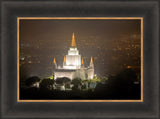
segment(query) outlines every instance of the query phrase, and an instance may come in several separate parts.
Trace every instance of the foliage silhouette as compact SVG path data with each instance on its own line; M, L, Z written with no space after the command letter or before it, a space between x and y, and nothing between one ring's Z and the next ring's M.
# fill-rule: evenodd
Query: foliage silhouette
M25 80L25 82L26 86L31 87L34 83L39 82L40 82L40 78L36 76L32 77L31 77Z
M82 84L86 82L81 80L82 79L76 78L72 80L72 84L74 85L73 90L67 91L51 90L48 88L42 88L43 86L46 87L48 86L46 85L52 85L55 83L54 80L47 79L43 79L41 83L40 89L31 88L27 89L21 88L20 91L20 98L23 99L111 99L115 100L120 99L118 100L127 99L131 99L135 100L140 99L141 91L141 83L139 79L138 77L137 79L137 74L134 70L130 69L126 69L116 74L118 75L111 76L111 74L108 78L108 80L105 80L105 83L99 82L97 82L97 84L94 90L86 89L88 90L81 90ZM56 79L56 84L58 81L58 84L66 83L71 82L71 80L64 77L57 80Z

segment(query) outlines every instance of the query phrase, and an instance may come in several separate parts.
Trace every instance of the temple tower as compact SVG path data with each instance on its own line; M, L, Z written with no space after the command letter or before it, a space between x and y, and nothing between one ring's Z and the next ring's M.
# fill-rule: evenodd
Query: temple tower
M94 68L93 59L91 56L90 64L90 68Z
M81 68L81 55L80 55L78 50L77 50L75 38L74 32L72 35L72 39L71 46L68 51L68 54L66 56L66 65L63 66L63 68L70 69L77 69Z

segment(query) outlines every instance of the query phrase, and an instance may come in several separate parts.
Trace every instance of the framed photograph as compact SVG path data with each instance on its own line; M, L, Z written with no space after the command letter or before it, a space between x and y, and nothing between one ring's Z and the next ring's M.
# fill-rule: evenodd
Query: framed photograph
M133 0L129 1L122 0L118 1L90 1L86 0L82 1L63 1L48 1L26 1L21 1L1 1L1 40L2 47L1 58L2 63L1 68L1 118L155 118L159 119L159 20L159 1L143 0L137 1Z
M21 17L17 19L17 34L18 32L17 41L19 46L17 50L18 57L18 82L17 99L21 102L32 101L37 102L46 102L50 101L57 102L97 102L143 102L143 36L143 18L135 17ZM82 36L78 32L82 32ZM70 37L66 37L70 34Z

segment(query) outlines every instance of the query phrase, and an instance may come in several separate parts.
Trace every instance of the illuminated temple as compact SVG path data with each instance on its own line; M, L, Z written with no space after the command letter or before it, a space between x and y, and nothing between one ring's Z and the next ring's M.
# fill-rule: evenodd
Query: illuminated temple
M92 56L90 62L90 63L88 67L84 67L84 63L83 59L79 53L78 49L77 48L74 34L73 32L71 46L68 51L68 54L65 56L64 57L63 66L61 67L57 67L57 64L55 59L55 57L53 62L55 66L54 75L54 79L56 80L58 78L66 77L72 80L75 78L81 78L83 80L89 79L93 79L94 73L94 66Z

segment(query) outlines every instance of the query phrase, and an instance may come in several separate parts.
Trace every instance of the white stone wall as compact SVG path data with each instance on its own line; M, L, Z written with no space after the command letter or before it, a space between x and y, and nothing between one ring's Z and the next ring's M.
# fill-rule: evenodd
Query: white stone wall
M74 72L61 72L55 71L54 74L54 79L65 77L67 77L71 79L72 81Z
M73 48L71 47L68 51L68 55L79 55L79 50L78 52L77 48Z
M80 79L85 80L85 69L80 69L76 70L76 71L73 76L75 78L82 78Z
M87 70L88 74L88 79L93 79L94 75L94 68L90 68Z
M81 55L66 55L66 65L69 66L69 65L77 67L75 66L81 66Z
M90 68L86 69L84 68L80 68L82 69L77 69L76 71L70 72L61 72L55 71L54 74L54 79L65 77L67 77L72 80L75 78L81 78L82 80L86 80L86 73L88 75L88 79L93 79L94 75L94 68Z
M66 69L77 69L78 67L78 70L81 66L81 55L79 55L79 52L76 47L74 48L75 47L70 47L70 49L68 51L68 55L66 55L66 61L64 66L63 64L63 68Z
M63 65L63 69L79 69L81 67L79 66L67 65Z

